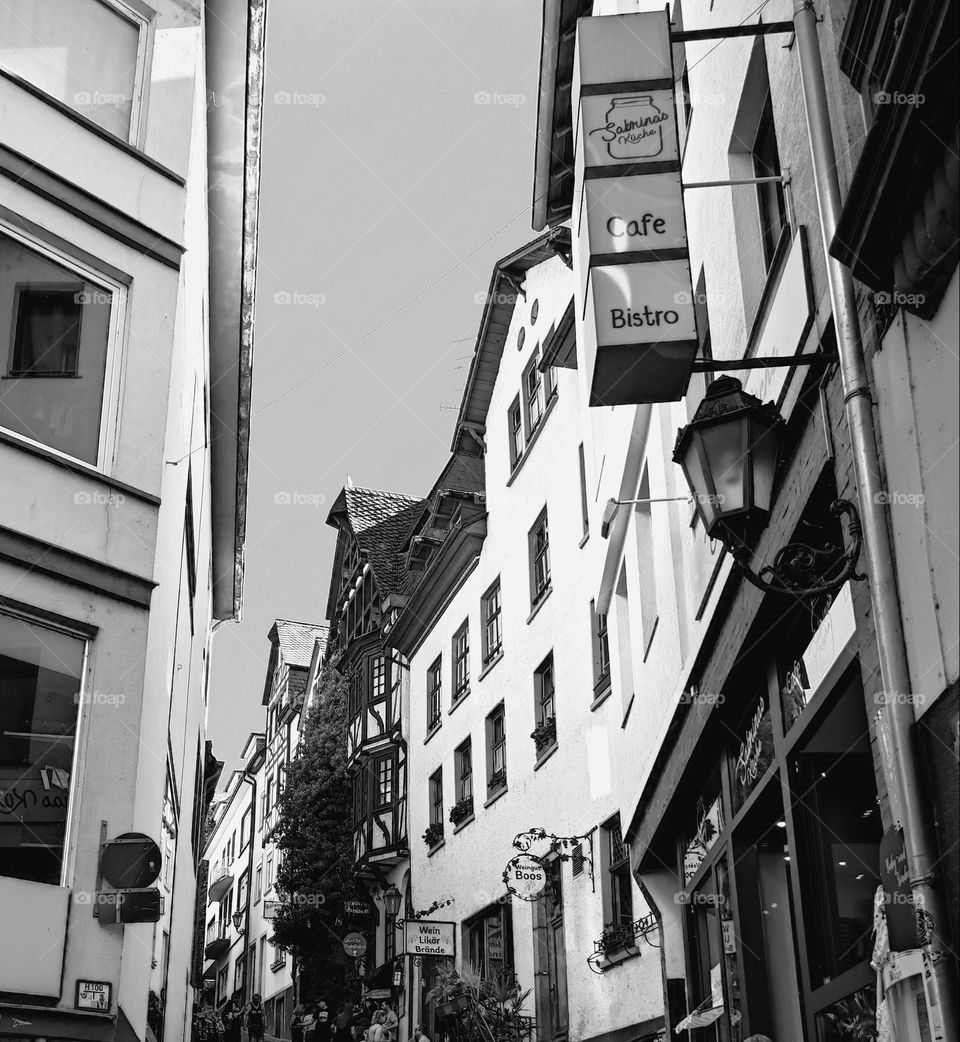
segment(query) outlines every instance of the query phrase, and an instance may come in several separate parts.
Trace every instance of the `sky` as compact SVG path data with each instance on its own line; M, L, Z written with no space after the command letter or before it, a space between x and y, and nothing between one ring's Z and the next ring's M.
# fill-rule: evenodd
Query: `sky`
M269 648L268 631L276 617L323 624L336 532L325 525L326 514L349 475L355 484L424 496L449 456L452 432L494 262L535 236L530 225L538 83L541 4L536 0L268 0L268 13L251 442L242 622L218 627L213 643L208 735L228 777L250 732L265 726L261 701Z

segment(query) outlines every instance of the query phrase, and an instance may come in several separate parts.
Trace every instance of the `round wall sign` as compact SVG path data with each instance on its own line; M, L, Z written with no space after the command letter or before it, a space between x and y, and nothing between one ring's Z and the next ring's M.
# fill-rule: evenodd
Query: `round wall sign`
M346 954L352 957L359 957L365 953L367 946L367 941L363 934L356 932L350 932L343 939L343 947Z
M100 871L109 884L117 889L147 888L158 878L162 865L161 852L156 842L146 835L139 833L127 833L119 836L102 847L100 859Z
M503 878L509 892L522 900L533 902L541 897L547 885L547 874L541 859L529 854L520 854L509 861L503 873Z

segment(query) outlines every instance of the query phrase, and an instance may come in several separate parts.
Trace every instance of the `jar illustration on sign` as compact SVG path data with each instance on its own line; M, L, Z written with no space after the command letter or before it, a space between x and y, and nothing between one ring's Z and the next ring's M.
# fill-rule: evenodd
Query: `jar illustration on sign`
M595 129L590 134L599 133L611 158L621 160L636 160L653 159L663 153L663 125L669 118L668 114L657 107L650 95L634 95L623 97L614 97L606 114L606 125Z

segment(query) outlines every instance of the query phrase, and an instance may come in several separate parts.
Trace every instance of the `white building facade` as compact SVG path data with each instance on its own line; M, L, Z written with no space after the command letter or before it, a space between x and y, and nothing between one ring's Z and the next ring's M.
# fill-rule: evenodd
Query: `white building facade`
M259 92L246 84L260 61L256 3L226 12L176 0L8 4L0 15L0 308L4 333L0 348L0 779L4 814L0 822L0 1036L179 1040L189 1035L191 1001L199 989L191 943L205 809L217 770L204 738L211 623L238 617L242 585L247 430L252 332L240 319L251 314L255 263L258 147L221 180L207 178L259 123ZM100 857L103 845L136 834L153 844L118 896ZM233 106L232 127L205 108L208 89ZM231 53L238 28L244 43Z

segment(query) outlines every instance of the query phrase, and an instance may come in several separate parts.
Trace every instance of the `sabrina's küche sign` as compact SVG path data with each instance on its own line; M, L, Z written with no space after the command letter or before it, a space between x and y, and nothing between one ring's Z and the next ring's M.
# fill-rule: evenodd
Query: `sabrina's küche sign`
M664 11L582 18L578 21L572 113L575 142L575 227L578 243L575 262L584 303L584 352L593 406L632 404L679 400L685 393L698 343L681 182L678 132L669 16Z
M407 954L423 956L455 956L455 923L424 920L409 920L404 923L405 949Z

